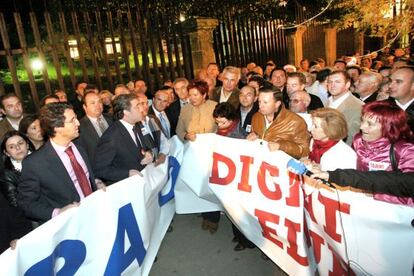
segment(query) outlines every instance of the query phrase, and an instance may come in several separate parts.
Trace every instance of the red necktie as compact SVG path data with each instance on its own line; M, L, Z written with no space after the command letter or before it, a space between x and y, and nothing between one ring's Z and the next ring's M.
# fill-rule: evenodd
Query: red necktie
M69 157L72 167L74 171L79 184L83 193L85 197L91 194L92 192L89 181L83 169L77 160L74 154L71 146L69 146L65 151L65 152Z

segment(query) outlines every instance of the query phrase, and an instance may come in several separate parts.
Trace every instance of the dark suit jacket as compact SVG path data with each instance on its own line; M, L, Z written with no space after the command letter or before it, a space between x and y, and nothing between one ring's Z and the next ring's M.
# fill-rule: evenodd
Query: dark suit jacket
M408 116L408 123L412 132L414 133L414 101L413 104L412 102L406 110L405 110Z
M245 120L242 126L241 126L246 132L247 130L247 126L250 125L251 127L251 123L253 115L259 110L259 106L257 101L256 101L253 106L252 108L246 116ZM237 110L239 117L241 118L241 110L239 106L238 112ZM241 123L241 119L240 119L240 123Z
M311 99L311 101L308 107L308 111L311 111L319 108L323 108L324 106L321 100L318 96L308 93L310 95Z
M226 101L229 103L237 110L237 107L238 109L240 103L239 98L239 96L240 90L237 88L233 90L228 100ZM215 101L219 103L220 101L220 96L222 87L220 86L221 87L216 87L213 91L211 100Z
M175 135L176 133L176 129L178 122L179 117L181 110L180 100L178 99L172 103L165 111L167 116L170 123L170 135L171 137Z
M80 133L79 138L74 141L75 143L80 145L86 150L88 157L92 164L94 163L94 157L97 145L99 141L99 137L92 123L89 118L86 116L80 120L80 124L79 131ZM112 124L113 120L108 116L109 115L103 114L104 117L109 126Z
M143 157L141 150L141 146L136 144L135 143L125 127L124 127L120 121L115 121L105 132L101 137L101 138L96 149L93 167L96 177L102 179L105 183L110 184L114 183L129 177L129 170L133 169L141 171L145 166L141 165L140 163Z
M374 93L370 95L367 99L363 100L364 103L369 103L375 101L376 101L376 99L378 94L379 93L375 92Z
M172 134L171 133L171 121L170 124L170 137L167 136L167 133L164 133L164 132L162 125L158 117L156 115L153 107L152 105L149 109L148 113L150 117L152 117L160 130L165 134L163 135L168 139L174 135ZM169 120L168 115L165 110L165 112L167 116L169 122L170 120L170 118Z
M18 186L18 204L29 218L43 222L51 219L54 208L61 208L76 201L80 202L80 197L65 167L49 140L37 151L33 153L23 160L22 169L21 181ZM96 189L93 172L85 151L80 146L76 146L84 160L88 168L92 190L95 191Z
M0 142L2 142L4 134L9 131L14 130L14 129L6 118L5 116L0 122Z
M411 103L405 111L407 113L408 119L408 124L412 132L414 133L414 102L412 103ZM397 105L396 102L397 101L393 98L391 97L387 100Z

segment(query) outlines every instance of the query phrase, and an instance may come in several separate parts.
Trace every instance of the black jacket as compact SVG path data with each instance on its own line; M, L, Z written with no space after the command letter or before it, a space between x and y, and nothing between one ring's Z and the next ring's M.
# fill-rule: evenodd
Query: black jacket
M21 173L19 171L12 169L5 169L3 174L0 178L0 188L1 192L3 195L7 200L11 206L16 207L17 207L17 186L20 180Z
M414 197L414 172L407 173L382 171L372 171L366 172L350 169L338 169L334 171L329 171L329 181L337 184L341 186L350 186L356 188L365 190L374 193L383 193L395 196L404 197Z

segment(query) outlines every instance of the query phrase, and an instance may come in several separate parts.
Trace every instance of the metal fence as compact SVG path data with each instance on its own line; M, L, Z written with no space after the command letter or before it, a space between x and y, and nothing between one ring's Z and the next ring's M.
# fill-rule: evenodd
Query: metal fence
M287 38L284 30L278 27L283 23L279 20L262 21L249 18L236 17L220 23L214 32L214 47L216 60L221 68L229 65L238 66L245 66L250 62L254 62L259 65L264 66L268 60L272 60L276 63L280 65L287 63L288 59Z
M95 84L99 89L112 89L119 83L124 83L136 79L142 79L146 81L151 92L162 86L164 81L183 76L192 78L192 62L190 45L188 35L184 34L179 23L173 18L168 18L155 13L148 18L143 16L139 9L134 9L112 11L56 12L52 13L47 11L40 15L33 12L26 14L15 13L6 20L4 14L0 12L0 31L1 37L0 64L8 69L2 72L0 86L0 92L12 90L28 102L32 102L35 109L39 108L39 97L52 93L54 89L72 89L77 81L84 81ZM38 68L34 68L33 61L36 57Z

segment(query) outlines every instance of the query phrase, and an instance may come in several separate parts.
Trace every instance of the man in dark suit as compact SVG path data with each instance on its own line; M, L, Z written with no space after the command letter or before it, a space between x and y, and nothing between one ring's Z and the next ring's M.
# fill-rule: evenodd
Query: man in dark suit
M170 106L166 109L166 113L168 117L170 124L170 131L171 129L170 137L174 136L176 132L175 132L181 110L182 107L189 103L189 95L187 87L188 87L189 83L187 79L185 78L177 78L174 82L173 87L174 85L174 91L178 98L179 99L170 104Z
M153 155L150 149L146 148L142 140L142 133L140 128L134 126L143 119L143 107L139 103L137 96L134 94L124 94L116 97L113 103L114 122L105 132L101 137L95 152L94 171L97 177L109 184L122 180L126 178L140 173L145 166L153 161Z
M258 96L257 98L256 90L252 86L246 85L240 91L239 97L240 103L239 110L238 108L238 113L240 117L240 124L244 130L248 133L252 132L251 131L251 123L253 115L258 111L259 107L257 101Z
M167 139L171 138L171 125L170 120L167 115L165 111L168 106L169 99L169 95L167 90L159 90L155 93L152 104L149 108L148 114L153 116L154 119L158 126L161 130Z
M293 72L288 74L286 85L286 91L289 98L290 100L290 97L294 92L299 91L303 91L305 90L306 82L306 78L304 74L300 72ZM311 94L309 94L311 98L311 101L308 107L309 112L310 111L315 110L315 109L324 107L324 106L321 100L318 96ZM284 97L284 99L285 108L287 103L287 108L289 108L289 103Z
M358 80L355 84L355 91L358 95L360 100L366 103L372 102L377 100L376 99L378 94L377 90L378 91L382 82L382 77L379 73L368 71L370 72L365 72L360 75Z
M22 104L20 98L13 93L9 93L1 96L0 99L0 112L6 116L0 122L0 142L5 133L11 130L18 130L19 124L23 116L23 109Z
M85 114L82 105L82 99L86 88L88 84L84 81L80 81L76 83L76 88L74 93L71 93L67 96L69 96L68 100L71 105L72 105L74 110L77 115L78 119L79 119L83 118Z
M18 203L25 213L26 216L37 221L44 222L72 207L78 206L79 201L90 194L98 188L105 187L102 183L95 184L95 179L88 159L85 151L71 142L79 136L79 122L71 106L64 103L51 103L43 107L40 111L40 123L45 135L50 139L37 151L33 153L24 160L22 166L22 170L21 181L18 186Z
M408 122L410 129L414 132L414 66L403 66L394 71L391 76L390 91L390 96L394 98L395 103L401 108L407 112L408 118Z
M83 100L84 104L83 105L86 115L80 121L80 128L79 126L80 133L79 138L74 142L80 144L86 151L88 155L89 160L93 163L95 151L100 138L104 132L113 122L109 115L103 114L103 105L99 95L92 91L85 93Z
M227 66L223 71L222 75L222 79L223 85L214 89L212 95L212 100L219 103L226 102L230 103L236 110L238 108L240 103L239 100L239 94L240 90L238 88L238 84L240 79L241 73L240 69L236 67L231 66Z

